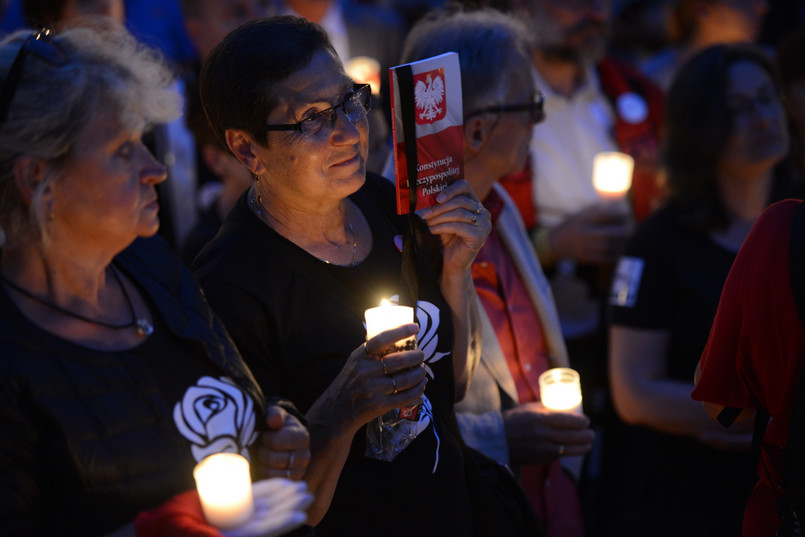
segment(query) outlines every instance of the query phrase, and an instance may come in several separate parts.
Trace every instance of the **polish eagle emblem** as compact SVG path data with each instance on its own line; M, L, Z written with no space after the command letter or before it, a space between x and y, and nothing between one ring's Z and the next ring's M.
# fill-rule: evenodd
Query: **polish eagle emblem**
M414 89L415 105L418 112L419 119L425 122L432 122L444 115L443 107L445 102L445 88L444 79L438 75L434 77L429 72L425 79L417 81Z

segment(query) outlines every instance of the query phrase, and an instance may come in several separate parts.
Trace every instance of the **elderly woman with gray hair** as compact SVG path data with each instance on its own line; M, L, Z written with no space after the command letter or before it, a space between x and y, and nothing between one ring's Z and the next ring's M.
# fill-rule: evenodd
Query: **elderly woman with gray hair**
M156 233L159 225L156 186L167 174L142 143L141 135L152 124L175 118L179 112L178 97L168 89L171 75L155 54L114 24L71 30L54 37L49 31L17 33L0 42L0 222L6 240L0 252L0 406L0 534L5 536L72 535L221 535L203 519L193 480L194 464L216 452L236 452L251 459L253 477L302 477L308 457L308 434L288 406L268 405L225 330L207 305L192 277ZM263 480L254 485L256 517L228 535L249 536L272 535L302 522L309 496L303 483ZM287 503L277 505L279 492Z

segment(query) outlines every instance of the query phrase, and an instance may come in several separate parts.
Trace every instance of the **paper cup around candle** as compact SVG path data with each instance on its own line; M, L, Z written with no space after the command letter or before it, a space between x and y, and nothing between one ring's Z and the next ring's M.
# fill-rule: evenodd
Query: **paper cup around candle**
M546 408L559 411L570 411L581 414L581 410L582 396L580 386L580 378L578 372L569 368L555 368L547 370L539 376L540 395L542 403Z
M381 332L414 322L414 311L411 307L395 305L384 299L379 307L371 308L365 311L366 330L367 332L366 339L368 340L374 337ZM396 348L399 350L410 349L414 348L416 341L416 335L411 337L397 343Z
M241 526L250 520L253 515L254 508L249 463L243 456L233 453L219 453L207 457L197 464L193 472L202 507L206 520L212 525L219 529L232 529Z
M593 166L593 186L603 199L616 201L624 198L631 186L634 166L634 160L629 154L614 152L601 152L595 155Z

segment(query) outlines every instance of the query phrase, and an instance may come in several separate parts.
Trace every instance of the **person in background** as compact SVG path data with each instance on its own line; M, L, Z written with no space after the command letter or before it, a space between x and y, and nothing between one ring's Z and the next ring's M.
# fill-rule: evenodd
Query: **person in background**
M803 424L791 424L792 408L800 386L802 364L805 353L805 333L801 319L802 287L795 291L794 280L802 280L802 274L792 274L791 258L796 255L802 256L802 234L792 236L792 227L802 227L802 200L786 200L773 204L761 214L740 249L725 283L711 332L696 372L696 386L692 393L693 399L704 403L704 408L711 417L727 427L753 416L756 409L764 409L770 418L761 443L760 459L756 471L757 479L743 515L742 533L743 537L769 537L793 534L784 532L780 515L786 508L786 499L790 489L790 468L786 461L785 450L790 438L789 428Z
M185 98L184 120L195 141L196 167L198 188L195 197L198 214L198 220L185 239L180 249L183 260L189 265L200 250L217 232L221 224L237 199L251 185L251 174L230 152L223 141L219 140L210 128L201 104L198 87L198 77L202 63L213 48L231 31L246 22L267 16L271 11L259 0L182 0L185 28L197 55L193 69L186 73L184 80Z
M641 70L665 91L669 89L676 73L682 65L699 51L716 44L723 43L755 42L760 33L763 18L769 7L767 0L674 0L668 15L669 36L671 44L640 64Z
M624 487L617 495L619 535L689 535L738 534L744 497L750 433L747 428L725 431L709 419L699 404L690 400L693 372L705 346L722 289L735 256L755 220L771 202L795 195L785 110L781 98L782 88L772 62L761 49L750 45L717 45L700 52L681 69L668 92L664 160L671 195L667 204L638 227L618 265L611 292L610 369L611 393L619 416L633 428L621 432L622 468L613 478Z
M0 223L4 239L0 255L0 427L4 439L0 448L0 535L9 536L83 535L161 535L221 537L202 515L193 477L194 465L208 455L233 451L251 459L254 480L278 476L300 480L309 459L309 436L292 404L267 401L222 325L209 308L191 274L156 233L159 225L156 185L165 180L166 170L148 151L140 138L151 123L171 120L179 114L178 96L168 88L172 76L155 51L140 44L120 26L108 20L54 34L49 31L15 33L0 42ZM271 536L303 522L309 498L304 483L259 481L253 489L259 516L229 535L239 537ZM287 495L288 504L276 503Z
M396 214L394 187L386 179L367 172L369 86L353 84L322 28L304 19L285 15L246 23L228 35L207 57L200 78L202 104L214 130L255 178L212 241L197 255L192 269L263 389L292 399L306 415L311 437L312 458L305 477L316 497L308 516L318 536L408 536L418 534L467 536L473 534L470 491L463 464L462 447L452 426L454 402L463 398L477 364L480 349L478 315L470 268L490 229L489 216L464 180L441 191L436 204L417 215L440 242L441 272L420 279L416 318L420 324L418 350L391 351L393 342L418 334L416 324L406 324L365 341L364 311L400 293L402 220ZM410 442L390 461L367 456L366 423L388 411L414 403L421 395L422 403L410 415L416 423Z
M476 11L437 10L421 19L411 30L404 45L403 64L451 51L459 53L463 96L465 178L492 215L493 230L473 264L473 279L482 307L483 345L480 363L466 398L455 407L460 427L467 443L505 464L511 463L549 536L583 536L584 524L579 500L572 478L561 468L560 457L584 455L590 450L594 436L586 416L548 411L540 404L538 376L550 367L570 367L551 293L514 202L496 180L525 166L532 128L543 119L542 97L530 73L526 27L513 17L488 8Z
M205 183L199 193L199 217L198 222L186 239L181 254L188 267L198 253L216 234L227 215L235 205L238 198L251 186L252 176L248 169L242 164L216 136L210 127L201 109L198 113L188 114L187 121L196 143L200 159L204 166L214 177L213 181ZM197 99L193 99L200 109L202 103Z

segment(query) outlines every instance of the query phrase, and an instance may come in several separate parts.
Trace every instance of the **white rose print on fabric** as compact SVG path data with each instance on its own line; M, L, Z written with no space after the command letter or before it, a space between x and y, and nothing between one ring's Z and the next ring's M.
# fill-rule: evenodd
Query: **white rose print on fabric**
M451 352L438 352L438 331L440 324L440 309L432 303L419 300L417 304L416 313L416 321L420 327L417 337L417 346L425 355L425 367L427 375L431 378L436 378L429 364L437 363ZM424 394L423 401L416 432L416 436L422 433L431 423L433 419L433 413L432 404ZM438 468L440 439L434 428L431 428L437 441L433 474ZM398 303L399 295L394 295L389 302Z
M224 377L217 379L206 376L199 379L196 385L188 388L183 397L174 407L174 420L180 433L192 443L191 452L197 462L209 455L223 452L238 453L249 459L248 448L256 439L255 422L256 417L252 401L244 391L228 378Z

